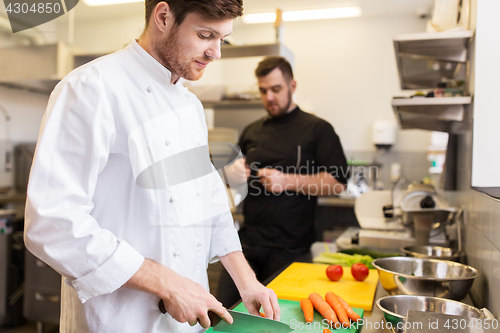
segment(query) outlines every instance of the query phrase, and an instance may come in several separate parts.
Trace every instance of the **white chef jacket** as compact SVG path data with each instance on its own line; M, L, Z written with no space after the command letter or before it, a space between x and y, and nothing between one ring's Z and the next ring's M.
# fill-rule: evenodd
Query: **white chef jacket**
M203 108L198 99L179 83L170 84L171 73L134 41L124 49L77 68L59 83L51 95L42 123L30 176L26 209L25 244L30 251L63 275L60 332L202 332L201 326L190 327L187 323L182 324L158 310L158 296L122 287L137 271L145 258L151 258L202 285L208 290L207 267L209 262L241 248L231 215L227 207L224 185L216 172L172 183L170 179L155 179L155 186L142 186L138 179L154 166L161 170L168 158L208 145ZM196 170L196 165L186 165L186 169Z

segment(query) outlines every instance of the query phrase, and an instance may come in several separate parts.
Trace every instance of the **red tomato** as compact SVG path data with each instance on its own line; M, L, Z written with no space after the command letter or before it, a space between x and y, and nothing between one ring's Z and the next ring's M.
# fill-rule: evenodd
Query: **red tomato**
M361 281L365 280L368 276L369 274L369 270L367 266L361 263L354 263L356 264L352 265L351 270L352 275L356 280Z
M343 275L343 270L342 266L338 265L329 265L326 270L326 274L329 279L333 281L337 281L340 280Z

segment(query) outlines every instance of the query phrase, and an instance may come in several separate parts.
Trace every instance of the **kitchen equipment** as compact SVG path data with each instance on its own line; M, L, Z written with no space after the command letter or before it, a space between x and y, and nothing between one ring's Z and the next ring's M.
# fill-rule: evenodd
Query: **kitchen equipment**
M23 307L23 317L32 322L37 322L38 331L43 333L43 327L45 323L54 324L59 324L60 320L60 306L61 284L61 275L49 266L25 249L25 275L24 284Z
M262 332L287 333L294 330L288 325L279 321L269 319L259 316L257 316L232 310L227 310L233 318L233 323L229 324L223 320L222 320L212 328L214 332L242 333L245 332L253 333Z
M281 311L281 316L280 321L289 325L294 332L321 333L326 326L323 322L323 319L319 313L315 310L313 323L306 325L303 314L298 301L294 301L278 299L278 301ZM352 322L351 327L345 329L343 328L336 329L330 331L337 333L355 333L361 331L362 325ZM243 303L239 303L234 309L236 311L247 313L249 313ZM364 316L364 309L354 308L352 309L363 318ZM253 326L249 326L249 332L253 332ZM214 332L212 327L205 332ZM244 330L237 333L244 333L248 331ZM268 331L274 333L276 331ZM263 332L268 332L265 329Z
M408 310L406 318L407 326L405 329L405 333L427 333L432 330L433 333L448 333L452 330L453 332L472 333L490 333L497 332L498 326L495 330L492 326L493 322L489 320L487 325L486 317L483 319L460 315L460 316L454 314L452 315L440 313L412 310ZM483 312L483 308L479 311ZM484 328L489 326L489 329Z
M378 271L381 284L390 295L416 295L440 297L449 299L460 300L464 299L467 295L471 288L475 278L481 274L473 267L454 262L443 260L406 257L390 257L377 259L372 262L372 265L376 267Z
M419 246L409 246L401 248L400 250L404 255L408 257L427 258L447 260L463 263L465 252L449 248L434 246L421 245Z
M372 126L372 143L378 148L383 148L388 149L393 146L396 142L397 124L394 120L382 119L374 122Z
M413 182L409 184L403 177L395 185L392 191L392 202L393 218L401 222L415 237L415 245L428 245L430 236L435 236L444 232L446 225L451 221L455 214L456 209L449 206L445 199L440 196L432 185Z
M272 332L287 333L292 331L289 325L285 324L281 322L265 318L260 316L252 315L247 313L243 313L231 310L227 310L233 318L233 323L229 324L222 320L212 328L214 332L233 332L237 333L246 331L251 332L265 332L267 331Z
M213 312L209 310L209 315L212 327L209 331L222 332L226 332L230 333L235 332L239 333L244 332L254 333L260 332L287 333L293 331L288 324L273 320L243 312L232 310L227 310L233 318L233 324L228 324ZM167 313L163 300L160 300L158 305L159 309L163 314Z
M23 144L15 145L14 151L14 155L15 167L14 171L15 185L16 190L26 192L28 183L29 175L33 159L34 154L36 147L36 143L27 143Z
M268 288L273 289L280 299L300 301L300 300L308 297L310 293L316 292L323 296L330 290L341 297L352 307L360 308L369 311L372 309L374 297L378 280L378 276L375 269L371 269L368 278L363 281L357 281L351 276L350 268L344 267L343 277L339 281L335 282L329 280L326 275L326 268L330 265L304 263L294 262L267 285Z
M13 231L12 224L12 219L16 213L11 210L0 209L0 326L6 322L7 318L7 298L8 300L7 291L7 276L9 260L9 235L11 235Z
M353 236L351 230L348 235L342 235L336 240L337 248L342 249L358 246L380 251L399 251L401 247L411 246L416 244L416 237L413 220L419 211L415 213L409 209L404 215L401 209L401 204L408 194L408 188L415 189L414 185L412 185L401 177L392 190L376 191L365 192L355 199L354 210L361 229ZM429 209L423 210L418 208L425 213L432 213L433 220L432 227L428 234L424 231L422 239L428 240L432 245L447 246L449 245L448 241L444 232L445 228L445 223L434 223L434 219L447 222L451 215L446 209L443 215L435 209ZM410 207L411 200L406 199L405 203L406 207ZM414 194L409 198L415 199L417 192L413 191ZM437 199L441 205L441 198ZM406 224L403 223L403 217Z
M409 310L414 310L453 315L465 316L473 318L483 318L482 312L478 309L460 302L441 298L424 296L404 295L397 295L395 296L388 296L380 298L376 302L377 307L382 311L388 328L394 333L403 333L407 317L406 317Z

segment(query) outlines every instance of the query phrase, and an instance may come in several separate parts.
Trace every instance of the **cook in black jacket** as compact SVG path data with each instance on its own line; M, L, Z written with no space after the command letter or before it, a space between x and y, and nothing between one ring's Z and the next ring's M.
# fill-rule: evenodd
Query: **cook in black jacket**
M258 80L262 101L269 115L247 126L240 138L239 145L246 158L246 172L236 172L229 176L244 179L248 176L248 194L244 202L244 224L239 233L241 240L244 254L260 281L264 281L276 271L308 251L314 240L314 216L317 196L338 194L344 190L346 182L347 163L339 138L330 124L324 120L301 110L293 101L292 97L297 85L290 65L287 60L281 57L269 57L260 62L255 72ZM224 271L219 282L218 299L228 308L240 298L228 274Z

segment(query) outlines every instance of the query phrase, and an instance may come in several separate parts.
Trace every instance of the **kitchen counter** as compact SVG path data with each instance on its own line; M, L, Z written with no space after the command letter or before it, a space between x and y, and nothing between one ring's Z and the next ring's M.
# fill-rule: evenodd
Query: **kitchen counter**
M17 221L24 219L24 214L26 198L26 191L7 190L9 191L0 191L0 208L9 209L15 211L15 215L14 220Z
M26 192L22 192L13 190L15 191L9 191L4 193L0 193L0 204L15 203L24 203L26 200Z
M372 311L364 311L364 324L360 332L363 333L386 333L391 331L386 328L386 324L383 317L383 312L376 306L375 302L379 299L389 295L378 281L378 283L374 298L374 302ZM312 262L312 258L320 252L324 251L326 245L327 247L328 245L329 251L334 252L336 249L334 243L330 243L316 242L311 248L311 252L303 255L298 258L294 261L310 263ZM283 268L283 269L272 276L264 282L265 285L269 284L272 280L282 272L286 267ZM473 305L471 298L468 296L461 302L463 302L469 305Z
M321 196L323 197L318 197L318 200L317 205L320 206L341 207L354 207L355 199L354 197L350 197L328 196Z

